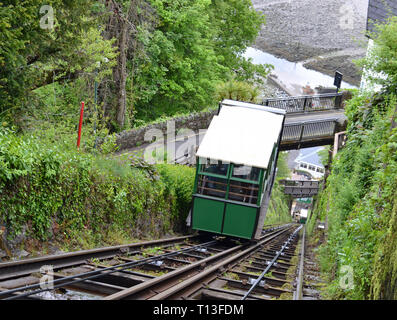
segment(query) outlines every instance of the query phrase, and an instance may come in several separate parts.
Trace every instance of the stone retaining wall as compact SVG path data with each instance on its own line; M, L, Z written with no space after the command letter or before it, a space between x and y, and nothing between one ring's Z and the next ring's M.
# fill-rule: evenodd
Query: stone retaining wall
M201 129L207 129L214 115L219 111L216 108L215 110L202 112L173 118L168 120L166 120L143 127L121 132L116 137L116 142L118 146L120 151L137 147L145 143L145 133L151 129L156 129L161 130L166 135L167 129L167 122L172 121L175 123L175 127L176 131L183 129L189 129L197 132ZM148 143L151 141L146 141Z

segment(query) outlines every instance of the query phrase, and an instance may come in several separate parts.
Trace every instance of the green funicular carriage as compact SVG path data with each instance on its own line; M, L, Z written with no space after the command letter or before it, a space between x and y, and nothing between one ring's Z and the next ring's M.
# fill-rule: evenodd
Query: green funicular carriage
M259 105L228 100L224 100L220 105L218 113L213 119L202 141L196 154L196 175L192 209L187 222L196 230L244 239L257 240L261 235L276 172L276 167L285 117L285 111Z
M301 208L300 213L299 223L304 224L306 224L306 222L308 218L308 209L302 209Z

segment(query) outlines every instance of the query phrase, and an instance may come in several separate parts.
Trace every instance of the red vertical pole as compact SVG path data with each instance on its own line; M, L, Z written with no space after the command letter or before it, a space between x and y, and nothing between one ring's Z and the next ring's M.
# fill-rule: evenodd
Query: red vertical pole
M78 150L80 147L81 133L83 117L84 109L84 102L81 102L80 118L79 123L78 133L77 146Z

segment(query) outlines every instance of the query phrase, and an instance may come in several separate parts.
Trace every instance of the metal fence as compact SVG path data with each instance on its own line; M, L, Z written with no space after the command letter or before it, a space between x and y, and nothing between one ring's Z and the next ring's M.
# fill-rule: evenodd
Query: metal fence
M284 187L284 194L291 195L295 197L300 197L304 198L307 197L311 197L318 194L319 190L318 188L305 188L291 187L288 186Z
M319 193L320 181L312 180L306 181L308 180L290 180L284 179L279 181L283 185L284 189L284 193L296 197L311 197Z
M291 123L285 124L282 138L282 142L297 142L319 138L332 136L335 134L336 124L337 119L333 118L331 119L317 120L305 121L307 122Z
M284 110L288 113L297 113L317 111L324 110L331 110L340 109L342 104L342 93L330 93L332 94L311 95L295 97L280 98L268 99L263 99L262 105Z
M278 182L281 184L285 186L286 187L295 187L300 188L298 187L311 188L317 188L318 190L320 183L320 181L314 180L296 180L282 179Z

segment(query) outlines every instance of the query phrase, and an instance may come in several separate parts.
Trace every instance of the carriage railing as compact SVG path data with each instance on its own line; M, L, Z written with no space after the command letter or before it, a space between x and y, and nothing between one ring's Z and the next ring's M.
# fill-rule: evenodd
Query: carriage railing
M331 119L316 120L312 120L303 122L291 123L285 124L282 138L282 142L297 142L319 138L329 137L335 134L337 118L329 118Z
M328 110L336 110L342 108L342 93L329 93L331 94L311 95L293 97L281 98L263 99L262 105L284 110L288 113L301 113L317 111Z
M226 199L227 195L228 200L232 200L242 202L254 204L257 202L259 188L254 184L235 181L231 180L229 186L229 190L227 191L228 184L227 179L217 178L207 176L199 175L198 186L197 192L200 194L220 198Z

